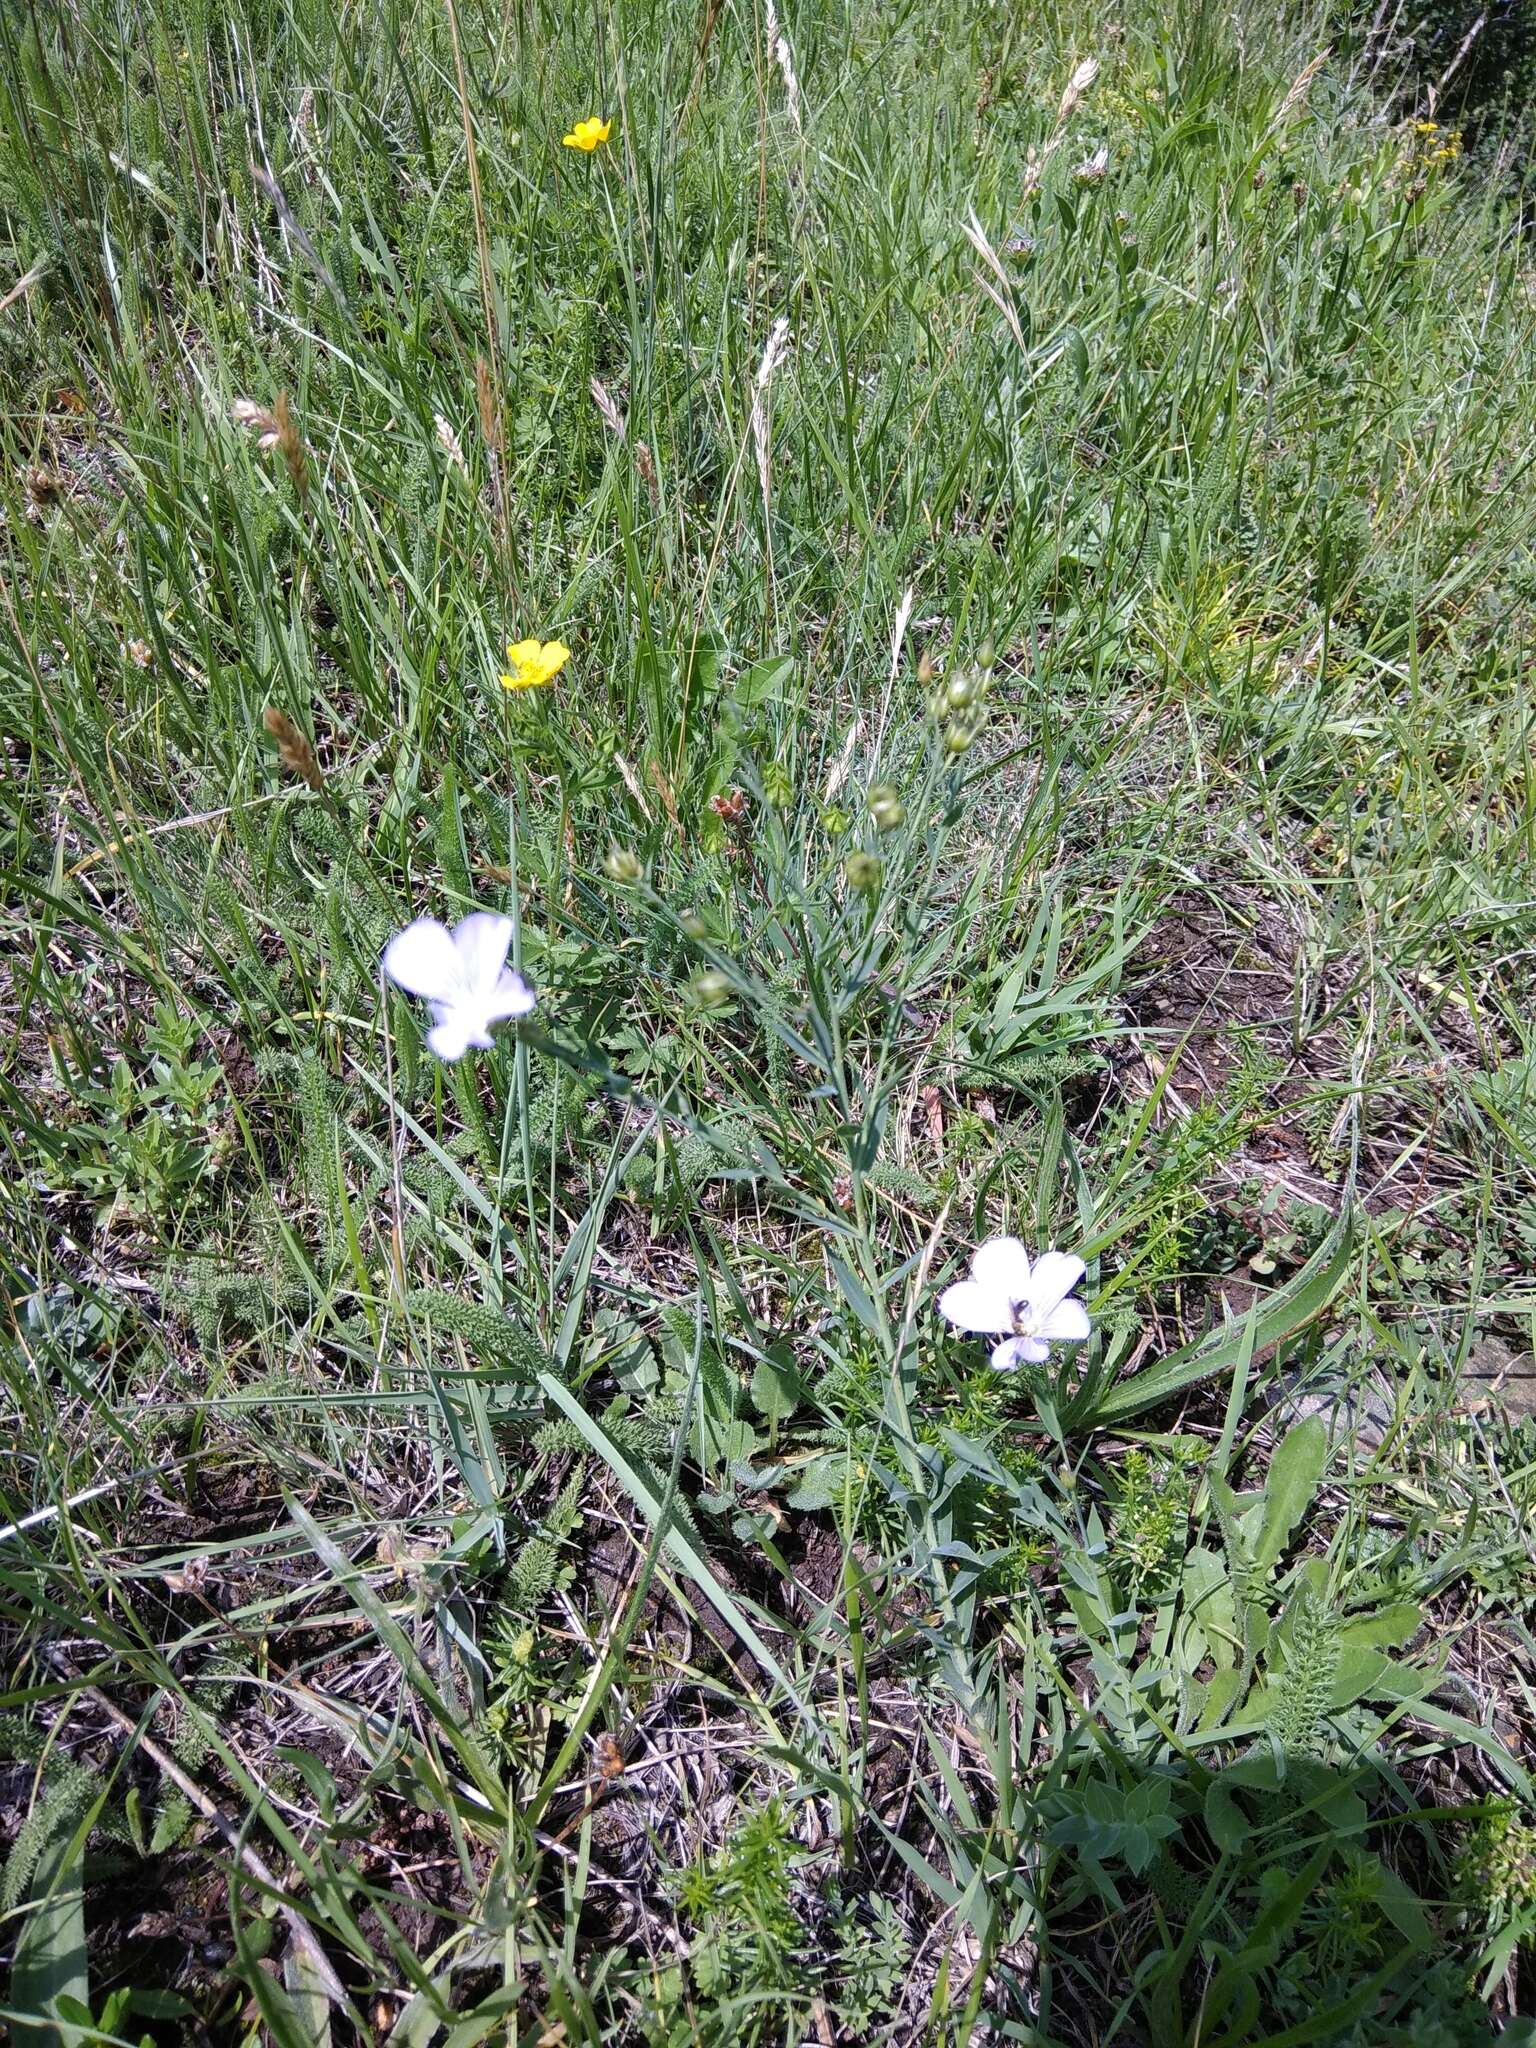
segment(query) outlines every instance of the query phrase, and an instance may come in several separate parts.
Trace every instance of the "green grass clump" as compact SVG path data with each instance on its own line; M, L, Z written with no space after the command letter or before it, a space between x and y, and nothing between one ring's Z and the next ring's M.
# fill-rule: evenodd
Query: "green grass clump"
M755 5L344 9L323 0L84 0L0 21L0 1143L0 1648L0 1943L18 2039L473 2042L1470 2042L1532 2007L1531 1597L1536 833L1527 679L1536 613L1536 289L1514 164L1345 19L813 0ZM499 912L537 1008L451 1064L381 956L408 921ZM1007 1371L934 1305L992 1236L1077 1254L1092 1335ZM509 644L568 647L542 685L504 689ZM613 126L591 152L561 138L594 114Z

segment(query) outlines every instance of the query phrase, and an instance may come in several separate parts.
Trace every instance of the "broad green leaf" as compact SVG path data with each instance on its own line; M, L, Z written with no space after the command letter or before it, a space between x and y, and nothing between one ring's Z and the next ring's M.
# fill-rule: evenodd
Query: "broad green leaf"
M849 1492L850 1461L846 1453L832 1451L818 1456L804 1467L797 1482L785 1495L786 1504L798 1510L817 1511L828 1509L843 1501Z
M308 1957L298 1947L290 1947L283 1959L283 1980L300 2020L315 2048L331 2048L330 2004L326 1989Z
M1262 1571L1271 1570L1313 1499L1328 1457L1327 1433L1320 1418L1313 1415L1291 1429L1273 1451L1265 1483L1263 1514L1254 1554L1255 1565Z
M1254 1818L1235 1795L1244 1790L1270 1795L1285 1786L1297 1802L1298 1821L1311 1816L1318 1831L1325 1830L1339 1838L1360 1834L1367 1822L1366 1804L1343 1775L1318 1761L1302 1757L1281 1758L1266 1745L1235 1761L1217 1774L1207 1788L1204 1811L1207 1827L1225 1853L1242 1854L1252 1843Z
M742 710L753 710L779 696L794 674L795 664L791 656L777 656L758 661L741 672L729 686L728 694Z
M1414 1951L1426 1952L1434 1946L1437 1938L1420 1902L1397 1872L1374 1859L1380 1873L1374 1900Z
M793 1414L804 1398L804 1384L792 1356L782 1355L788 1347L776 1347L757 1364L750 1385L751 1398L758 1411L771 1422L783 1421Z
M1373 1648L1350 1645L1341 1649L1327 1701L1328 1710L1336 1711L1364 1697L1414 1700L1433 1688L1440 1678L1438 1672L1405 1665Z
M1202 1733L1219 1727L1241 1694L1243 1687L1242 1672L1234 1665L1217 1670L1206 1686L1204 1700L1197 1728Z
M1181 1591L1186 1628L1197 1637L1199 1650L1213 1661L1219 1670L1233 1666L1238 1658L1241 1641L1230 1577L1224 1559L1216 1552L1199 1546L1190 1551L1185 1562Z
M1423 1608L1416 1604L1405 1602L1385 1607L1376 1613L1344 1625L1340 1632L1340 1644L1382 1648L1398 1647L1411 1640L1423 1623Z

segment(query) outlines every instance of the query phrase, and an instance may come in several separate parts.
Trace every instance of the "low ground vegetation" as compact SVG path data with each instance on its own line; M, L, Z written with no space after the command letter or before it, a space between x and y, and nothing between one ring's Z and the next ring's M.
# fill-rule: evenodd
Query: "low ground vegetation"
M0 1448L0 1946L17 2040L384 2043L1451 2043L1530 2038L1536 1882L1532 1341L1536 1312L1536 796L1531 743L1536 274L1513 177L1470 168L1459 134L1328 20L834 0L773 4L336 8L331 0L86 0L0 20L0 598L3 1379ZM475 1011L410 923L507 918L484 942L533 995ZM1050 1303L946 1295L996 1237L1066 1254Z

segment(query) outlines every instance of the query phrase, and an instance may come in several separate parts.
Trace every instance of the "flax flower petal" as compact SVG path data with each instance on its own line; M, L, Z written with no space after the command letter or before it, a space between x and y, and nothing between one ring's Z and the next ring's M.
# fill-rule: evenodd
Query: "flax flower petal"
M1059 1302L1044 1318L1040 1326L1041 1337L1058 1342L1083 1342L1089 1337L1091 1325L1087 1309L1081 1301L1070 1297Z
M994 1333L1012 1329L1012 1307L1006 1292L973 1281L963 1281L950 1286L939 1299L940 1313L959 1328L974 1333Z
M1026 1299L1031 1276L1031 1262L1027 1251L1019 1239L1005 1236L990 1239L978 1248L972 1259L971 1273L974 1280L1015 1300Z
M1046 1314L1069 1295L1086 1270L1084 1262L1078 1257L1055 1250L1046 1250L1034 1263L1023 1297L1037 1314Z

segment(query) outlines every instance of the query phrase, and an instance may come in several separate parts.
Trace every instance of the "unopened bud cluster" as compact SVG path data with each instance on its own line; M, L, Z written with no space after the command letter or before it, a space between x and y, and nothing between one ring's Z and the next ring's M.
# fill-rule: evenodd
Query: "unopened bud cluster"
M919 666L919 679L927 690L927 707L930 715L941 727L944 753L956 757L968 751L980 734L985 722L985 704L990 688L990 678L996 657L990 641L984 644L973 664L958 669L934 683L932 664L925 654Z
M698 1012L717 1012L731 1007L738 993L732 975L718 968L705 968L693 975L686 985L683 996L689 1007ZM650 883L647 871L639 855L633 849L613 843L600 861L605 878L618 889L635 889ZM701 945L715 937L709 920L695 908L689 907L675 911L677 931L688 941ZM738 817L746 810L744 797L734 809Z

